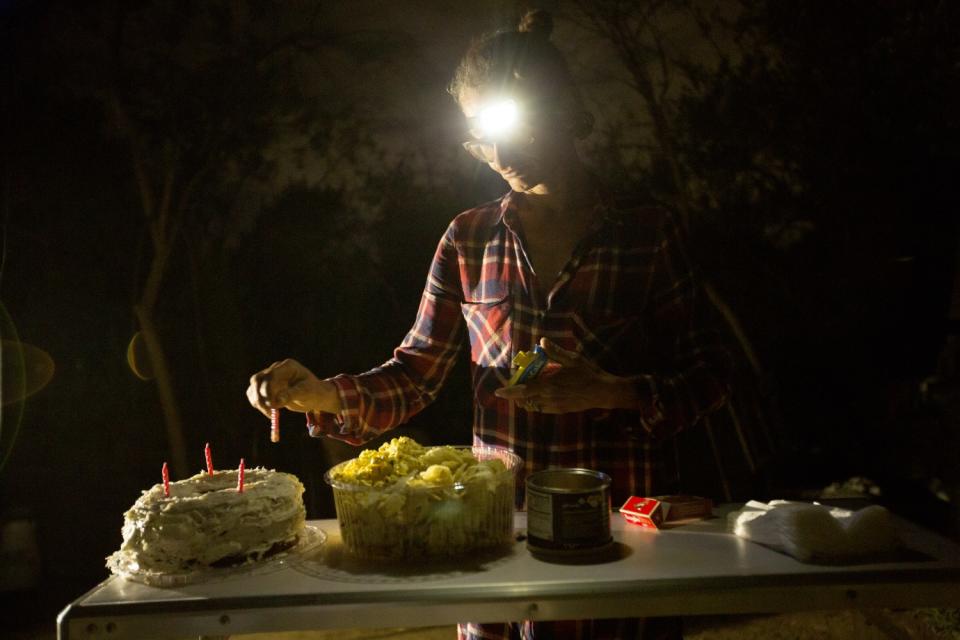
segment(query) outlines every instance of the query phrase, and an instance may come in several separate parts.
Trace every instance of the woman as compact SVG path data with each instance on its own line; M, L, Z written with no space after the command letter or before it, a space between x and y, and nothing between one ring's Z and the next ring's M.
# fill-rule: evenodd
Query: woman
M402 423L433 401L453 364L465 329L469 337L474 391L474 442L509 447L524 459L526 473L549 467L586 467L610 474L612 502L620 505L629 495L653 495L668 488L657 483L657 442L692 424L726 400L730 358L705 316L707 308L686 258L680 230L667 213L608 196L580 159L574 142L590 132L592 121L583 108L564 59L550 40L550 14L537 10L525 16L518 31L499 32L475 42L461 62L450 89L466 117L470 136L463 146L501 176L511 188L503 198L462 213L453 220L435 252L415 324L389 361L367 373L320 379L293 359L276 363L252 376L247 394L252 405L267 415L273 407L305 412L311 433L361 444ZM461 625L461 637L500 637L505 634L545 637L637 637L642 621L605 621L512 625ZM540 342L553 364L546 373L526 384L507 387L513 357Z

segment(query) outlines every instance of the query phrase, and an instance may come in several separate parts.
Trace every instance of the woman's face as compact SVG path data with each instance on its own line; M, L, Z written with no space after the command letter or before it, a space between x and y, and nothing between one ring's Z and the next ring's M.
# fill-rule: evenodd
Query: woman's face
M516 94L520 112L518 125L523 133L511 139L485 139L482 131L472 129L473 146L478 149L484 161L508 183L512 190L527 193L545 193L549 191L549 185L562 178L565 164L575 158L572 136L566 128L558 126L556 114L542 111L532 114L524 114L522 92L518 90ZM503 96L482 88L464 90L459 100L462 111L469 121L481 115L485 109L502 100Z

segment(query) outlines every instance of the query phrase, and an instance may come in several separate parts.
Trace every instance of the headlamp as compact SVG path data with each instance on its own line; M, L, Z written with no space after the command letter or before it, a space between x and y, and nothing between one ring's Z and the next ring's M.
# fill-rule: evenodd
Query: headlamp
M474 125L481 138L494 140L510 138L520 122L520 110L518 104L510 98L497 101L483 108L474 119Z
M532 131L519 104L513 98L504 98L492 102L481 108L476 115L468 119L470 133L473 137L462 144L464 148L479 160L489 163L495 161L495 145L500 144L525 145L533 141Z

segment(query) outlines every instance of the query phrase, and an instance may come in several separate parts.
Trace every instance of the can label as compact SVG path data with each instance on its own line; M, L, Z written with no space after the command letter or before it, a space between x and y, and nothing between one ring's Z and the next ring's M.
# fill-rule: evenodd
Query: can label
M610 521L609 477L601 473L584 469L560 469L532 474L527 481L527 522L528 544L533 548L548 550L587 550L608 544L611 540Z
M554 526L553 499L551 495L528 490L527 495L527 530L528 536L549 541L554 541Z

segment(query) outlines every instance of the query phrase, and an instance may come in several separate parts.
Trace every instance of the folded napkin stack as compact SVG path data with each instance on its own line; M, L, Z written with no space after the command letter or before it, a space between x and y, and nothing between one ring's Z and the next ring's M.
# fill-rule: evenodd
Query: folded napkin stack
M895 551L900 545L889 510L881 506L873 505L855 511L816 504L776 500L768 503L749 501L743 508L728 515L728 529L736 535L788 554L803 562L839 564L858 561Z

